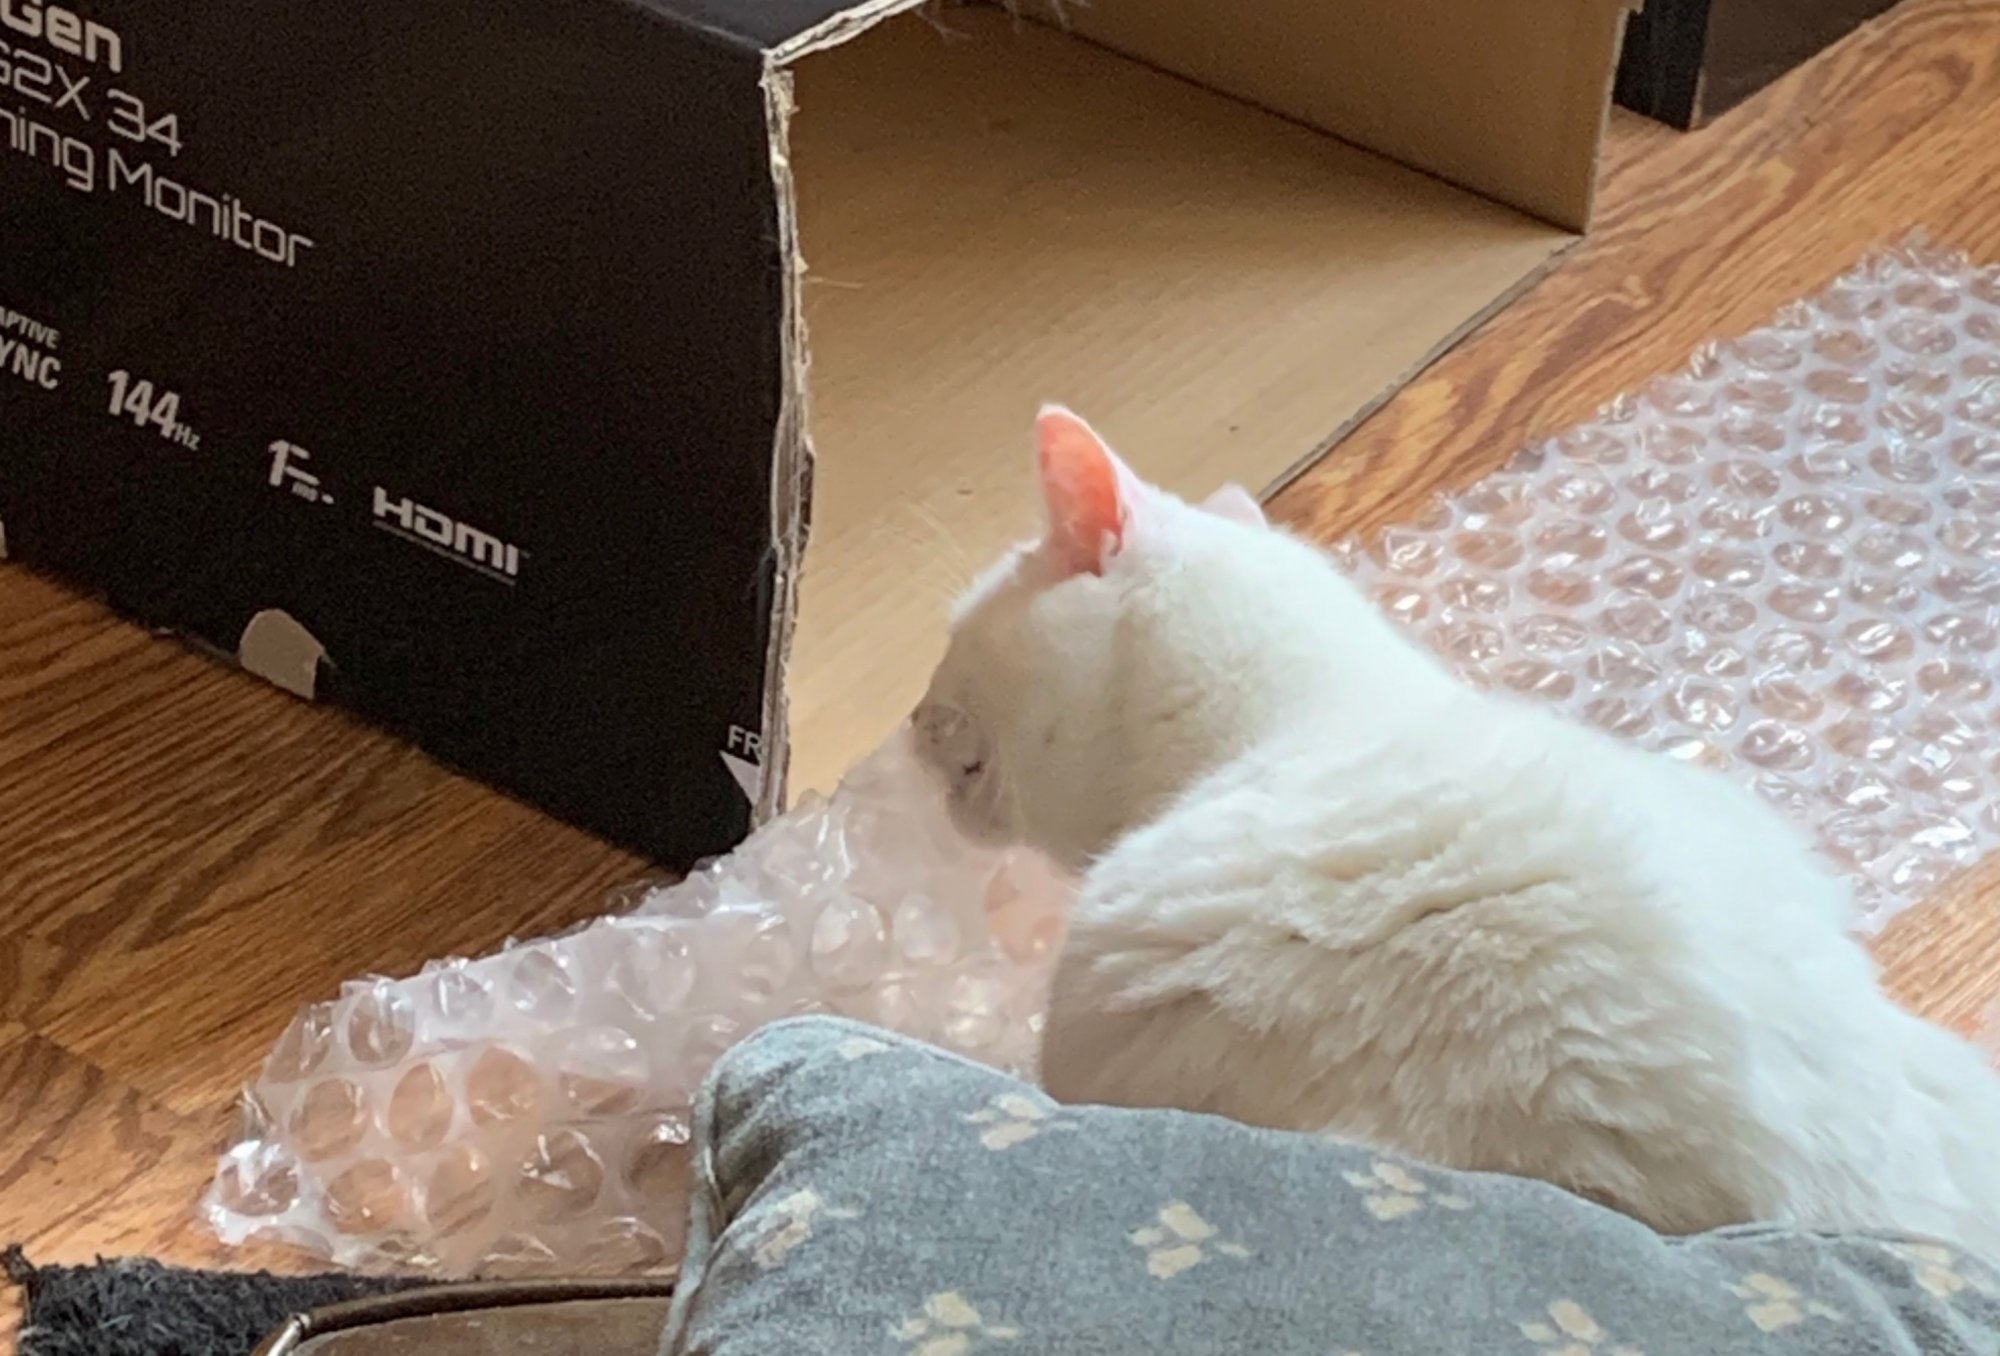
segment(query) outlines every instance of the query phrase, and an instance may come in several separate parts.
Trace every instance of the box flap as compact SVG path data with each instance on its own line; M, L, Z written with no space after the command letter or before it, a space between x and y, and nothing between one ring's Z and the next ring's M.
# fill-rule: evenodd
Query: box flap
M1598 151L1625 13L1637 0L1315 0L1261 0L1255 4L1218 4L1211 0L1096 0L1065 8L1065 19L1077 32L1153 64L1285 114L1557 224L1581 231L1588 221Z
M907 715L941 649L950 597L1005 546L1037 527L1029 426L1039 400L1066 400L1099 424L1144 474L1189 494L1231 479L1266 488L1311 457L1574 243L1573 233L1059 32L975 8L948 15L951 39L909 17L799 64L789 166L797 173L817 481L790 684L794 789L824 787Z

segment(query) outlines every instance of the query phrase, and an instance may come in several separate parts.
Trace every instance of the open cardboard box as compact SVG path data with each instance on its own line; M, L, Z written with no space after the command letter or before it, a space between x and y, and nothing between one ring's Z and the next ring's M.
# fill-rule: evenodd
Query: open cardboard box
M1271 490L1563 254L1585 228L1624 7L1613 0L1483 0L1415 5L1389 0L1099 0L1065 9L1061 30L987 8L888 18L905 4L861 6L774 50L770 90L796 192L806 353L795 352L818 470L789 676L792 786L825 789L911 709L943 644L945 603L971 572L1035 527L1027 429L1040 398L1069 402L1097 423L1148 478L1189 495L1229 480Z
M941 647L948 599L976 568L1035 524L1027 429L1042 399L1075 405L1169 488L1273 487L1559 257L1584 231L1625 0L1065 0L1059 13L895 0L438 0L202 0L95 0L83 39L52 19L8 25L6 61L82 99L0 112L0 549L103 594L118 608L297 692L354 709L489 782L671 865L727 849L794 788L825 787L904 718Z

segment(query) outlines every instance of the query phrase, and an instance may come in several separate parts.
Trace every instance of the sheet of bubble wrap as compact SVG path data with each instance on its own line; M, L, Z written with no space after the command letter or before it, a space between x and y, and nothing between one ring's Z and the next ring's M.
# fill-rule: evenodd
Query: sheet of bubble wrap
M2000 274L1915 245L1881 255L1756 333L1702 350L1689 366L1407 523L1338 553L1371 591L1476 682L1512 687L1670 756L1703 760L1741 776L1799 821L1860 881L1869 930L1991 845L2000 827L1994 672L2000 657ZM973 851L953 835L907 751L895 744L859 769L830 801L806 803L682 886L636 890L595 926L476 961L443 961L413 979L363 981L299 1016L250 1090L246 1136L223 1160L205 1212L224 1240L279 1236L347 1266L401 1265L448 1275L645 1270L679 1259L691 1093L717 1053L756 1024L791 1011L840 1010L1021 1070L1030 1060L1067 889L1030 856Z
M1612 404L1596 420L1523 453L1512 465L1371 541L1344 544L1339 554L1388 611L1406 621L1474 682L1517 690L1654 750L1730 770L1792 816L1860 883L1862 929L1871 933L1942 878L1990 849L2000 831L2000 745L1994 683L2000 648L2000 273L1915 243L1878 255L1752 334L1701 349L1686 370Z
M484 960L438 962L413 979L363 981L298 1016L247 1093L243 1138L221 1161L204 1213L224 1242L281 1239L346 1267L417 1269L447 1276L646 1272L679 1262L684 1222L690 1100L716 1055L756 1025L783 1015L830 1010L922 1037L1007 1069L1030 1073L1048 972L1066 911L1067 887L1031 855L973 850L944 821L937 796L900 741L858 768L829 801L810 800L756 834L732 855L676 886L637 887L613 903L615 914L568 936L517 945Z

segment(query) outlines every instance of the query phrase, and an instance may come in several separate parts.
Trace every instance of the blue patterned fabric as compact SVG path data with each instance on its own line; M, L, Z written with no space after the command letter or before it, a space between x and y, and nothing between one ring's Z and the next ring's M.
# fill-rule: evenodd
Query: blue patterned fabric
M1332 1139L1274 1133L1180 1112L1059 1107L1030 1086L922 1044L831 1018L773 1025L731 1051L711 1076L697 1113L693 1218L683 1278L664 1339L663 1356L1430 1356L1901 1356L1991 1356L2000 1351L2000 1274L1952 1249L1912 1239L1809 1235L1761 1225L1674 1240L1540 1182L1443 1171Z

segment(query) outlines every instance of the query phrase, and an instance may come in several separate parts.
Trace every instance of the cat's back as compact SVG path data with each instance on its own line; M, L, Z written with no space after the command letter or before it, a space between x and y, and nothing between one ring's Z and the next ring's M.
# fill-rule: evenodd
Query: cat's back
M1052 1087L1074 1076L1095 1100L1170 1102L1288 1128L1328 1128L1451 1164L1535 1175L1593 1190L1665 1228L1693 1228L1760 1216L1936 1229L2000 1182L1995 1150L1958 1143L1951 1118L1993 1132L2000 1087L1946 1037L1897 1012L1877 990L1866 954L1845 934L1850 892L1767 806L1727 780L1621 744L1510 700L1469 695L1426 710L1335 721L1262 744L1191 791L1162 820L1124 841L1091 873L1052 1017ZM1055 1030L1078 1003L1147 1012L1147 1019L1099 1026L1100 1048L1073 1046ZM1102 1069L1117 1067L1127 1087L1105 1089ZM1150 1065L1120 1052L1158 1046ZM1936 1104L1954 1069L1963 1088ZM1069 1056L1097 1061L1100 1073L1080 1072Z
M1675 888L1681 865L1726 853L1754 862L1760 854L1723 834L1726 815L1689 825L1692 854L1652 840L1657 825L1702 809L1679 770L1628 764L1623 751L1519 705L1466 693L1460 700L1299 723L1288 737L1265 742L1192 790L1162 819L1119 844L1091 873L1077 908L1050 1021L1050 1084L1095 1080L1061 1031L1072 1009L1176 1011L1175 1041L1132 1022L1100 1025L1095 1034L1136 1047L1157 1041L1163 1061L1108 1099L1187 1103L1198 1086L1210 1100L1198 1108L1287 1129L1327 1129L1460 1167L1509 1171L1587 1187L1660 1223L1695 1228L1740 1217L1759 1177L1760 1130L1741 1104L1743 1022L1697 978L1707 938L1731 910ZM1676 1185L1721 1166L1726 1184ZM1652 1157L1637 1163L1619 1147L1637 1143Z
M1174 813L1176 837L1212 822L1216 848L1232 844L1253 855L1267 848L1294 862L1310 851L1341 859L1366 839L1384 865L1429 860L1441 850L1461 864L1470 893L1498 890L1529 868L1611 895L1630 896L1702 927L1759 935L1790 922L1828 939L1842 936L1852 916L1852 890L1772 807L1733 780L1704 768L1637 748L1512 697L1462 691L1411 709L1337 714L1262 743L1190 793ZM1379 881L1357 880L1362 889L1342 904L1363 908ZM1337 887L1341 872L1317 874Z

